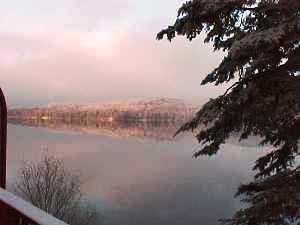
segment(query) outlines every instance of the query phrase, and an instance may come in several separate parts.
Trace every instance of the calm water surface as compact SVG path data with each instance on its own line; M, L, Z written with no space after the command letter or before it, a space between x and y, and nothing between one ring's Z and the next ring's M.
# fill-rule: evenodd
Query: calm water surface
M107 132L95 132L96 128L91 132L87 129L70 129L69 133L67 128L54 130L44 128L15 125L8 125L8 183L12 184L20 167L24 161L40 159L45 149L49 152L63 159L69 169L81 174L84 180L84 188L85 197L92 203L96 205L106 224L119 225L212 225L217 224L218 219L230 217L234 211L240 207L239 199L233 199L238 185L251 179L252 173L250 169L260 150L255 143L239 144L234 140L223 146L219 154L213 157L203 157L193 160L192 155L197 148L197 141L192 137L187 135L174 139L166 137L172 137L172 132L167 133L168 129L163 128L149 132L150 127L144 129L131 127L124 130L115 128ZM159 138L160 133L164 138Z

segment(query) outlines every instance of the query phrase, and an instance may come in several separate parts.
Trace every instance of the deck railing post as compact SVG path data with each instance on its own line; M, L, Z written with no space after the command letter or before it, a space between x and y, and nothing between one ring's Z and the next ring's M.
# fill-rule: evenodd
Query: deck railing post
M5 188L6 186L6 153L7 135L7 109L5 97L1 88L0 89L0 187Z

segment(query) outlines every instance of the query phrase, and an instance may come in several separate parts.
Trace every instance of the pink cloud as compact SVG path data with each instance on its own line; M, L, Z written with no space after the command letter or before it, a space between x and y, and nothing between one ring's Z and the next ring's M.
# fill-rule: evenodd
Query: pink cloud
M123 31L117 30L109 35L107 39L102 39L101 33L77 32L67 33L53 32L52 36L39 34L25 37L20 35L3 37L0 47L9 46L6 50L6 57L10 58L10 65L5 64L1 59L0 66L1 77L0 81L8 95L11 105L31 104L36 101L47 103L53 101L59 102L68 101L76 102L89 101L117 100L156 97L174 97L190 99L198 97L207 99L210 94L220 94L222 90L217 88L210 92L204 87L200 89L201 78L215 67L221 58L219 54L211 53L211 48L200 41L190 42L179 39L171 44L166 41L159 42L155 40L155 32L143 32L137 35ZM20 50L27 49L27 56L20 60L17 56L13 62L14 54ZM26 99L24 101L24 93L27 93Z

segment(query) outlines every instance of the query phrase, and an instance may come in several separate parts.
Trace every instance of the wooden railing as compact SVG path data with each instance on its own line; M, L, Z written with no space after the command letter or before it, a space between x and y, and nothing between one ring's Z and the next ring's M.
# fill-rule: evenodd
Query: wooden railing
M67 224L57 219L27 202L20 198L5 190L0 187L0 224L3 225L67 225Z
M1 88L0 89L0 187L5 188L6 184L6 151L7 133L7 109L5 97Z

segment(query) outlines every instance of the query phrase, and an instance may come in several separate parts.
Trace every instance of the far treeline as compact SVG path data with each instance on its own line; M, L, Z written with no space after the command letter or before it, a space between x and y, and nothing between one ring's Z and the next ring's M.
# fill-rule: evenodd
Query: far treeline
M195 110L193 107L185 105L178 105L166 106L161 106L144 108L134 107L120 109L111 107L109 108L95 108L73 107L49 107L41 108L19 109L15 109L9 110L8 115L9 121L24 121L33 120L43 122L58 122L80 124L87 124L110 123L116 122L117 123L164 123L181 124L187 121L193 117Z

